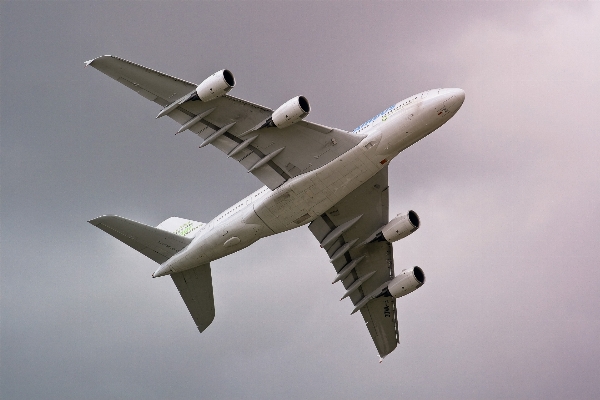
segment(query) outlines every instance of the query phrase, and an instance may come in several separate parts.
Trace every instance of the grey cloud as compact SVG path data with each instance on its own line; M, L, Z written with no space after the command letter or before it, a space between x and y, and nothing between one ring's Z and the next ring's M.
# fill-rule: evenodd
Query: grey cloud
M1 276L0 397L5 398L369 398L598 398L600 387L595 376L600 358L598 239L600 235L598 131L600 9L596 3L420 3L386 2L377 3L173 2L167 4L131 2L4 2L0 4L0 76ZM217 69L230 68L238 81L234 94L273 108L298 93L309 97L313 109L309 120L350 130L400 99L433 87L462 87L468 95L461 111L445 126L401 155L390 167L391 212L415 209L424 221L420 231L394 245L397 269L419 264L427 273L427 285L399 301L401 346L380 365L363 323L340 298L343 289L330 284L334 271L306 228L266 239L213 265L217 316L211 328L199 336L170 280L150 278L153 263L89 225L87 219L111 212L154 225L173 215L207 221L261 184L213 149L201 149L192 135L177 135L174 122L155 118L158 108L82 63L101 54L113 54L197 83Z

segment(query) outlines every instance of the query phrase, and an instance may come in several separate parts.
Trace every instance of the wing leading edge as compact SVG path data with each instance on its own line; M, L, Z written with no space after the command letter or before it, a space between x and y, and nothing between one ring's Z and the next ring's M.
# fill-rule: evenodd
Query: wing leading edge
M362 244L368 237L387 223L389 218L388 171L386 167L310 224L309 229L327 252L337 273L334 283L341 280L346 290L344 297L349 297L355 306L366 296L394 277L394 267L392 245L386 241ZM399 342L396 302L395 297L379 297L369 301L360 310L373 341L382 358L394 350Z
M301 121L283 129L272 127L244 134L272 115L274 110L228 95L207 102L189 101L177 107L167 115L182 125L181 131L189 129L202 139L201 147L209 143L237 161L269 188L274 189L289 179L301 174L323 166L359 143L362 137L345 131L305 121ZM113 56L103 56L86 62L86 66L91 66L138 93L143 97L164 107L170 105L194 91L197 85Z

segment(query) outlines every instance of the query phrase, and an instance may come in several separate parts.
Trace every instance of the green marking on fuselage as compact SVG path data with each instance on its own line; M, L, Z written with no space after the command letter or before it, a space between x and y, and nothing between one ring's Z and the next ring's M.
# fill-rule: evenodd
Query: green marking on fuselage
M188 221L178 228L174 233L181 236L185 236L203 224L198 224L195 228L192 221Z

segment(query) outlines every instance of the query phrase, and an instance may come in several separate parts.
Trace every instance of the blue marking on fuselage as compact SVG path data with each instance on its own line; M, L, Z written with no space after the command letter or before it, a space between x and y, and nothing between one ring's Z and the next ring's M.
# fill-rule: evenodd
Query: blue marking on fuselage
M374 117L364 123L358 127L353 130L353 134L361 130L376 120L380 117L395 109L398 104L394 104Z

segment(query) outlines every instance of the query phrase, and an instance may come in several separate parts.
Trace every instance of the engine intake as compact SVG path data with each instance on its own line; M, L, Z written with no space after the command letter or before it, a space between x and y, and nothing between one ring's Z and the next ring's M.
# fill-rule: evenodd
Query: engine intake
M233 75L229 70L225 69L213 74L207 78L196 88L195 92L187 101L201 100L203 102L208 102L224 95L230 91L235 85L235 80Z
M271 117L272 123L279 128L284 128L294 124L305 118L310 113L310 106L307 99L303 96L298 96L291 99L282 105L275 111L273 113Z
M416 212L410 210L405 214L401 213L399 214L382 228L381 232L386 241L390 242L390 243L401 239L409 235L418 229L420 225L420 220Z
M414 268L403 270L400 275L397 275L388 285L387 289L393 297L398 298L412 292L422 286L425 282L425 275L423 271L420 267L416 266Z
M370 301L376 298L393 296L395 299L406 295L414 291L420 287L425 283L425 276L423 270L417 266L410 269L405 269L391 280L383 284L373 291L362 298L356 305L351 314L353 314L365 306Z

